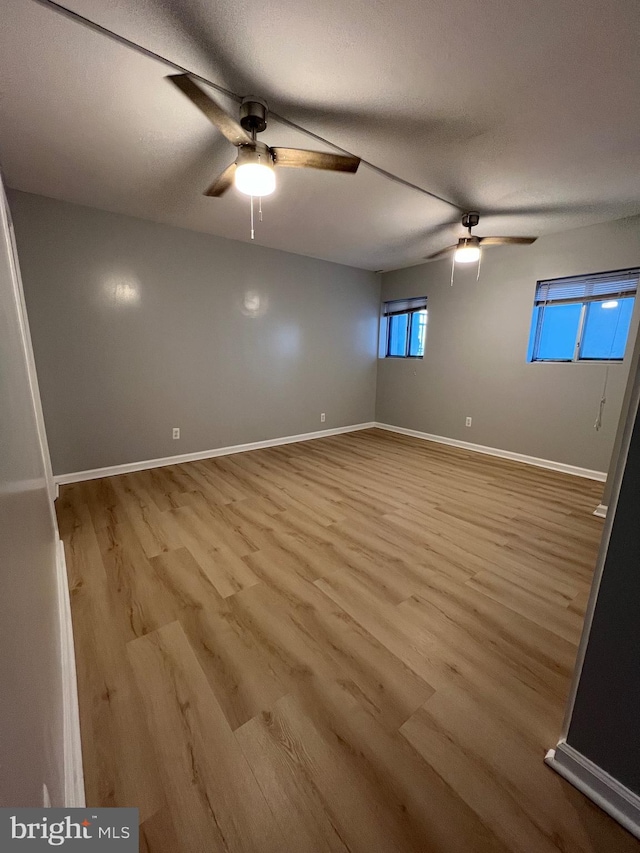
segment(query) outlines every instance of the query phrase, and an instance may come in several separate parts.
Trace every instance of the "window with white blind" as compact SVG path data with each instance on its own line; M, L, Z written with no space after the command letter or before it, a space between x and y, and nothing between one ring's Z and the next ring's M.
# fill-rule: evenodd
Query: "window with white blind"
M420 358L424 357L426 334L427 312L427 301L426 297L412 298L385 302L383 306L383 318L381 326L381 354L388 358Z
M528 361L576 362L581 361L623 361L639 282L640 269L626 269L619 271L542 281L537 284L528 350Z

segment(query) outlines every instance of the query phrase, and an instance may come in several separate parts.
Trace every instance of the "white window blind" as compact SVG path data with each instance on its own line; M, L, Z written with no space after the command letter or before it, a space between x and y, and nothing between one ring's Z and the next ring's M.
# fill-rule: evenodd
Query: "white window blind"
M636 268L613 272L565 278L538 282L535 301L536 305L542 305L552 303L601 300L609 297L634 295L638 289L640 270Z
M427 298L426 297L420 297L389 301L385 302L383 306L383 316L393 316L419 310L426 309L427 305Z

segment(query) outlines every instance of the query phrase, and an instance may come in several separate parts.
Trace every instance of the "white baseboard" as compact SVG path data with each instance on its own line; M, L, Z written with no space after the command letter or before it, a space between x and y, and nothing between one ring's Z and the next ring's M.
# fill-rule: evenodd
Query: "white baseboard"
M260 441L185 454L130 463L54 476L54 482L58 485L66 484L101 478L188 462L201 460L293 443L301 442L336 435L372 428L376 426L375 422L368 422L359 424Z
M85 797L78 700L76 668L70 603L64 546L61 540L57 541L57 553L58 604L59 608L63 714L64 776L64 807L85 807Z
M635 836L640 839L640 797L626 787L576 750L562 739L555 749L550 749L545 758L547 764L589 798Z
M201 460L293 443L301 442L365 429L376 428L484 454L602 482L606 480L606 473L508 451L392 425L375 422L365 423L248 443L154 459L64 474L54 475L55 486L113 476L193 461ZM602 514L596 510L595 515Z
M608 505L599 504L597 508L594 510L593 515L603 518L607 517Z
M507 459L530 465L603 482L606 480L606 472L601 472L550 460L543 459L514 452L471 443L464 441L436 435L392 425L380 423L375 423L375 427L385 430L425 440L452 446L471 451Z

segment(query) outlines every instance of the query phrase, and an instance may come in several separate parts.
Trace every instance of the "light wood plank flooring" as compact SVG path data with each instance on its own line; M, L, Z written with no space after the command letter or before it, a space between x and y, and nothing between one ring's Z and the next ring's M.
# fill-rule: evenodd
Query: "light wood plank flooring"
M542 763L545 751L557 741L602 525L591 513L601 498L601 484L375 430L361 432L63 487L57 505L69 568L80 697L87 802L96 806L136 806L140 809L142 850L154 853L505 853L638 853L640 844Z

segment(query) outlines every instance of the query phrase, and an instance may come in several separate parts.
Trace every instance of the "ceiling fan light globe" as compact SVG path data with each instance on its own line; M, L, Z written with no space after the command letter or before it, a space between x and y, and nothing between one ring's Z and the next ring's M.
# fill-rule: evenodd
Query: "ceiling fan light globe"
M457 263L473 263L478 261L480 257L480 246L477 238L472 237L468 238L461 238L455 251L454 260Z
M242 163L236 167L234 180L236 188L242 193L250 196L261 197L267 196L273 193L276 187L276 182L275 173L273 167L264 163Z

